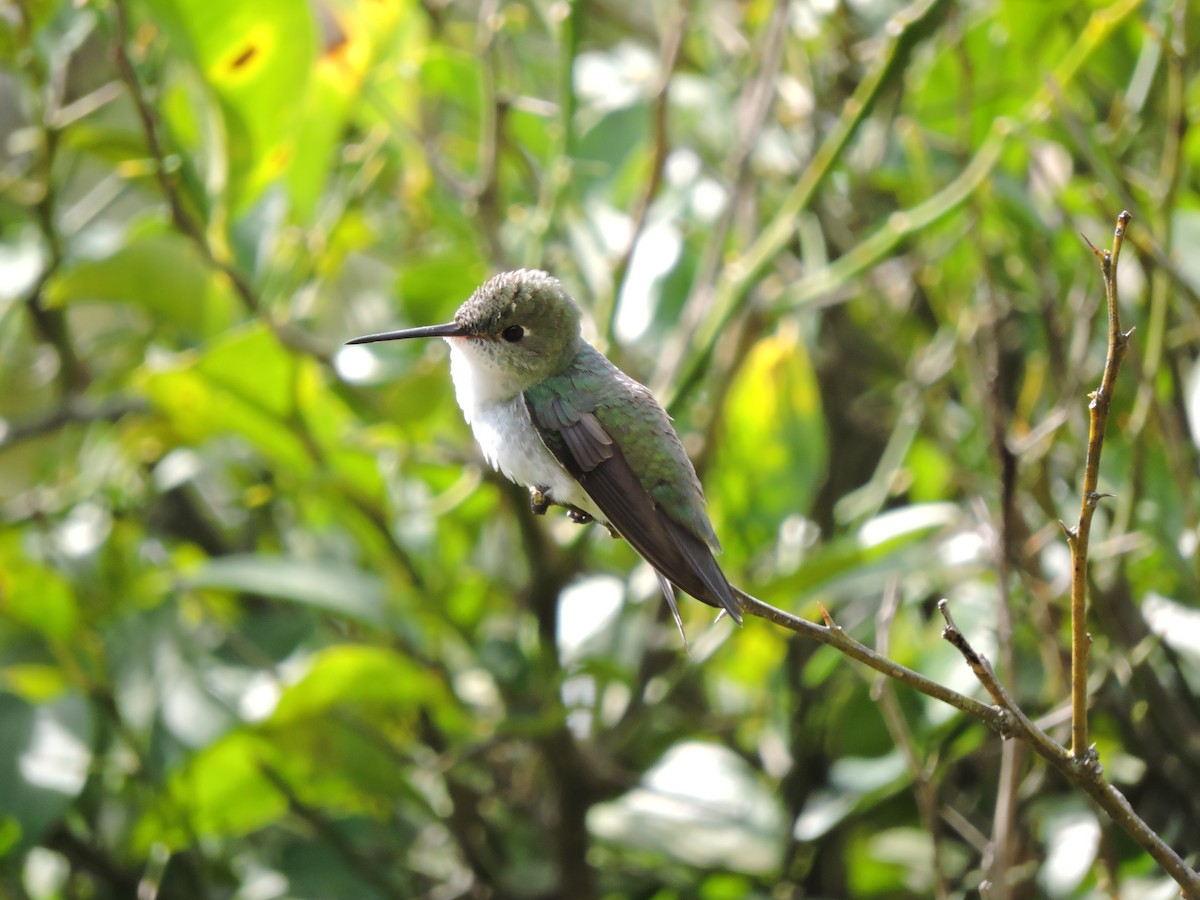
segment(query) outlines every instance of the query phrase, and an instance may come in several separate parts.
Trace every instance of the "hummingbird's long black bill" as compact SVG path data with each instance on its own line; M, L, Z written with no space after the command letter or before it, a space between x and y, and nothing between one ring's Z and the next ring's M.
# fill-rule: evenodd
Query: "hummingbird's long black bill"
M468 334L458 323L452 322L446 324L420 327L363 336L347 341L347 345L354 345L378 342L416 338L445 337L464 337Z

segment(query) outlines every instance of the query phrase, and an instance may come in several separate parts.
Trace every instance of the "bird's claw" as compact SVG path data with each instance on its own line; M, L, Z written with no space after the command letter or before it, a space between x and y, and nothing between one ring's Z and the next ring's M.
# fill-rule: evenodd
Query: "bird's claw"
M583 525L589 524L595 521L593 515L573 505L557 503L554 499L549 488L541 487L530 487L530 507L533 514L541 516L545 514L552 505L559 505L563 506L572 522Z
M568 515L572 522L583 525L589 524L594 521L594 517L590 514L576 507L568 507Z

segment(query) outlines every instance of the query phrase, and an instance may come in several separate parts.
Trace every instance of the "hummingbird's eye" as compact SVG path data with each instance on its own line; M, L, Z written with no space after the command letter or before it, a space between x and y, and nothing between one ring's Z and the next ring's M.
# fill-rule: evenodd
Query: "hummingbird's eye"
M523 327L518 325L512 325L503 329L501 335L507 342L514 343L519 341L523 338L525 331Z

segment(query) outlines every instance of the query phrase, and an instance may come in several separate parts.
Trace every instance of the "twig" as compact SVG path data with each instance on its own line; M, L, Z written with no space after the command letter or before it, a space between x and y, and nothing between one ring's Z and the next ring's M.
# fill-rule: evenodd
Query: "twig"
M1086 601L1088 549L1091 523L1096 505L1104 495L1097 492L1101 452L1116 378L1128 348L1128 339L1132 331L1122 333L1120 325L1117 284L1117 264L1126 229L1131 219L1131 214L1124 210L1118 217L1111 250L1101 251L1087 241L1100 264L1105 287L1109 322L1107 355L1100 386L1091 395L1089 436L1079 519L1075 528L1065 529L1072 558L1071 593L1071 683L1072 707L1071 750L1076 759L1094 758L1094 752L1088 749L1087 694L1087 658L1091 639L1086 629L1087 605Z
M258 294L245 274L233 263L217 255L202 225L187 209L174 174L174 168L168 161L152 108L146 98L128 50L128 14L125 0L114 0L112 5L114 22L114 51L117 70L131 97L141 124L148 151L152 159L155 177L167 205L173 225L194 244L207 264L227 278L246 311L259 318L283 346L314 358L326 364L331 364L331 355L300 330L274 320L266 312Z
M1010 733L1028 744L1071 782L1095 801L1107 815L1153 857L1174 880L1191 896L1200 897L1200 873L1194 870L1152 829L1137 815L1123 794L1104 779L1102 767L1097 760L1080 759L1041 730L1024 714L998 682L986 658L976 652L952 620L946 600L941 600L938 605L947 623L942 636L959 650L969 666L1011 723Z
M894 40L880 56L880 63L860 84L798 183L783 200L778 211L749 248L722 271L704 323L687 337L691 352L667 395L667 411L677 411L706 370L709 357L752 286L759 282L762 272L793 238L800 211L805 209L893 73L905 64L916 44L937 24L947 9L938 1L898 13L890 30ZM887 257L898 244L950 213L988 180L1009 140L1046 116L1052 100L1049 88L1041 89L1014 118L997 118L987 138L961 173L941 191L911 209L891 215L884 226L851 251L800 280L773 305L772 313L778 315L811 303ZM1142 6L1141 0L1117 0L1111 6L1095 11L1074 45L1063 56L1051 75L1058 85L1072 84L1085 62L1121 24ZM1155 260L1184 283L1178 266L1163 254L1154 253Z
M0 450L8 448L18 443L45 435L69 424L86 424L99 421L114 422L129 414L146 412L150 408L146 402L138 399L124 400L118 399L109 401L101 405L93 405L74 398L43 418L5 428L0 428Z
M950 896L942 859L942 830L939 812L938 789L931 776L936 769L937 754L927 763L922 762L917 743L905 718L893 683L881 673L875 679L872 685L871 694L878 704L886 727L893 741L903 750L915 793L919 814L931 841L930 863L934 879L934 896L940 899ZM900 579L891 578L885 588L884 599L876 618L876 650L881 656L888 657L891 625L901 601Z
M660 72L652 109L652 153L649 176L634 209L629 239L626 248L614 269L612 280L614 291L608 299L606 312L597 311L597 320L605 323L605 337L610 344L613 340L618 302L637 243L645 227L650 207L658 194L662 184L665 164L670 148L667 130L667 118L671 80L679 58L683 35L692 0L681 0L676 9L673 20L663 39L660 57Z
M954 622L947 601L943 599L937 605L946 623L941 636L960 652L971 669L995 703L997 708L1004 711L1014 720L1015 728L1043 755L1049 754L1057 757L1063 752L1062 747L1038 728L1023 712L996 677L988 658L976 652Z
M822 626L802 619L746 594L741 594L742 612L759 617L799 634L827 645L881 673L918 691L948 704L980 720L1000 736L1007 737L1011 732L1010 715L1005 709L989 706L943 685L880 654L851 637L826 614L826 625Z

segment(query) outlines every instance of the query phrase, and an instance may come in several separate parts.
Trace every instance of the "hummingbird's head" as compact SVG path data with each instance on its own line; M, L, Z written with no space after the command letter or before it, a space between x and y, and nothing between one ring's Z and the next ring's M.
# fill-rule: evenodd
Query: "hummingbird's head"
M498 275L479 287L456 313L454 322L466 339L460 346L466 352L485 357L496 367L518 375L527 387L561 371L573 359L581 332L581 316L577 305L558 280L541 270L517 270Z
M422 337L443 337L450 343L455 357L460 357L476 371L482 386L487 385L489 395L512 396L563 370L577 354L581 335L581 315L577 305L557 279L540 270L517 270L495 276L477 289L459 309L451 323L370 335L349 341L354 344Z

